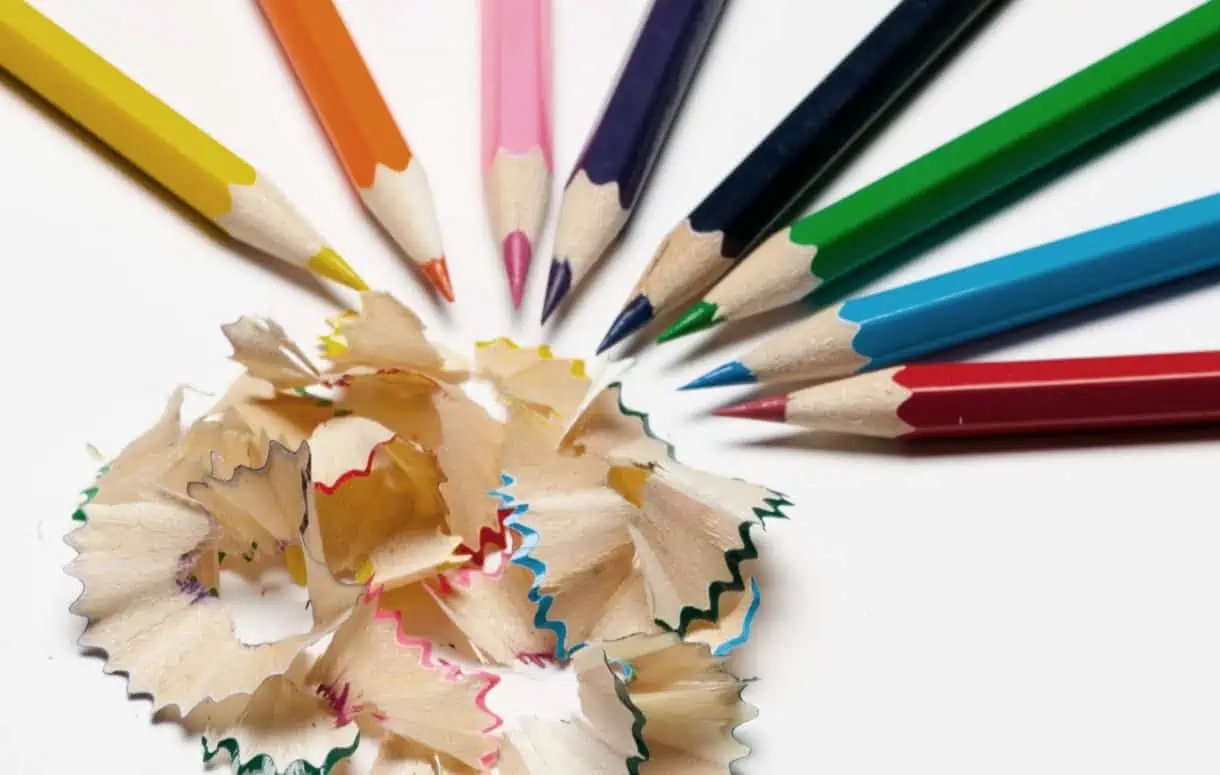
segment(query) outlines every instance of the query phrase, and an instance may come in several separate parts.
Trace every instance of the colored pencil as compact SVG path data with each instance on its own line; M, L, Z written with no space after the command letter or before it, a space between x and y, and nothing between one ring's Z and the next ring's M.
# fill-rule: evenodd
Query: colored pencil
M405 140L337 8L331 0L260 0L261 7L348 177L366 207L410 259L419 266L442 296L452 302L454 297L426 173Z
M684 386L688 389L769 381L839 378L858 371L906 362L945 348L1220 266L1220 193L869 296L854 299L821 312L766 341L739 360L728 363Z
M1015 362L948 363L900 366L816 386L789 395L755 400L719 410L721 416L778 421L833 432L885 438L957 437L1220 422L1220 352L1203 352Z
M514 307L520 306L535 244L540 235L547 208L552 167L551 142L551 0L481 0L483 127L483 161L486 191L492 227L502 252Z
M353 269L319 236L281 192L258 171L25 2L17 0L0 0L0 68L12 75L231 236L273 256L358 290L367 287Z
M627 303L598 349L603 351L656 318L678 311L678 305L704 290L788 217L800 208L829 181L832 172L866 145L868 133L896 111L903 97L911 93L961 47L957 45L1002 3L991 0L903 0L743 159L662 243Z
M629 221L692 82L728 0L653 0L603 111L568 182L560 207L554 255L550 267L542 317L544 324L566 296L596 264Z
M1178 95L1220 68L1220 2L1207 2L1085 69L847 197L799 221L770 238L660 337L662 342L729 320L739 319L797 302L822 284L844 276L969 207L1033 177L1035 173L1074 150Z

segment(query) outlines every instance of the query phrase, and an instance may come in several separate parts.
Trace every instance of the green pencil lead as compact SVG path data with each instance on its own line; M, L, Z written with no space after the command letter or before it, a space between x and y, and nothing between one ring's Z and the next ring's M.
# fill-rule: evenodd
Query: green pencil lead
M717 318L718 306L705 301L700 301L688 310L658 337L657 342L664 343L680 337L710 328L723 322L723 318Z

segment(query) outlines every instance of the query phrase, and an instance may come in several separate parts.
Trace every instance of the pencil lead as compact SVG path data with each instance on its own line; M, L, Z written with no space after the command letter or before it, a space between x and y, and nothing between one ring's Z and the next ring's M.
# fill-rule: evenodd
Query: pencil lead
M700 301L688 310L658 337L657 342L664 343L711 327L723 322L723 318L717 318L718 306L706 301Z
M714 411L715 416L743 419L749 419L776 422L786 422L788 396L773 396L743 402L718 409Z
M453 302L455 298L445 258L441 256L426 263L422 266L424 272L438 292L449 302Z
M688 390L753 384L757 382L757 377L751 370L739 361L733 361L723 365L684 385L679 390Z
M541 320L544 325L557 309L570 290L571 282L571 266L569 262L555 257L551 263L549 271Z
M631 334L648 324L653 319L654 311L648 297L639 294L625 306L613 323L596 351L599 355Z
M317 274L332 280L357 291L364 291L369 290L367 284L343 258L332 248L325 245L318 253L308 259L307 264L308 268Z
M532 246L528 236L520 230L515 230L505 238L503 246L503 259L509 283L514 308L519 308L525 292L525 287L532 256Z

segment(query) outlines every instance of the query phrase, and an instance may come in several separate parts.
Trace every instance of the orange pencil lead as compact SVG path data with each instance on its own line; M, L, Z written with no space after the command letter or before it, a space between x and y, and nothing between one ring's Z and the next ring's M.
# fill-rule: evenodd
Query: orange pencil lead
M449 302L454 302L455 298L447 266L446 259L442 256L426 263L421 267L438 292Z

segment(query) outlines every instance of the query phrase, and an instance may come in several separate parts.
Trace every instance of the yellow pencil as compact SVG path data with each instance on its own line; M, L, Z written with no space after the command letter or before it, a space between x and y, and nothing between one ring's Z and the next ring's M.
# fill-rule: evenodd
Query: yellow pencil
M0 68L10 73L230 235L286 262L301 266L357 290L366 290L365 284L350 266L318 235L280 191L248 164L22 0L0 0Z

